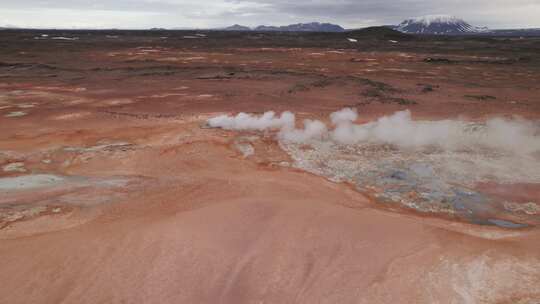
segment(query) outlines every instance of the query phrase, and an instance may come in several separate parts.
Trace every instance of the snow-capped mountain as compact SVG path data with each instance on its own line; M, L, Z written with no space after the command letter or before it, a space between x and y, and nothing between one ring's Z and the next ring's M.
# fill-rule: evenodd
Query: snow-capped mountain
M457 34L478 33L487 32L487 28L476 27L457 17L445 15L430 15L409 19L404 21L395 28L401 32L415 34L444 34L448 35Z

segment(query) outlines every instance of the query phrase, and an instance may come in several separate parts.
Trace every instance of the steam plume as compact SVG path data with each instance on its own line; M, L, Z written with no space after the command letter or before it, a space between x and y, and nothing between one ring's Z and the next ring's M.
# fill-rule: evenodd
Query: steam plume
M208 125L215 128L220 128L230 130L254 130L261 131L269 129L272 130L276 130L284 128L294 128L295 122L295 117L293 113L287 111L282 113L279 118L275 116L275 112L271 111L263 113L262 117L244 113L240 113L234 117L225 115L221 115L208 120Z
M305 120L303 129L295 129L295 115L290 112L284 112L278 117L272 112L267 112L260 116L241 113L235 116L222 115L209 120L208 124L212 127L234 130L278 130L278 139L283 141L300 143L315 140L329 140L342 144L377 143L391 144L404 148L421 148L429 146L436 146L448 150L455 150L474 147L481 147L521 153L540 151L540 138L537 126L532 122L518 119L508 120L500 118L490 119L484 124L472 124L468 122L457 120L423 121L413 121L409 110L394 113L365 124L354 124L359 115L355 109L347 108L330 114L330 122L335 126L330 132L323 122L316 120Z

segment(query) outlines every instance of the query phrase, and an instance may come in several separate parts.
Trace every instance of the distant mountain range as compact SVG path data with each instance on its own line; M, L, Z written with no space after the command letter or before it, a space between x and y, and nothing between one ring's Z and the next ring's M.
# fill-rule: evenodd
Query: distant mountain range
M405 20L398 25L388 25L387 27L407 34L444 35L476 35L499 36L540 36L540 29L536 28L526 29L505 29L491 30L485 27L480 27L474 26L462 19L456 17L445 15L429 15ZM269 31L298 32L342 32L349 31L338 25L329 23L311 22L313 23L301 23L284 26L266 26L262 25L253 28L246 26L236 24L225 28L217 29L228 31L256 31L260 32Z
M445 15L429 15L425 16L413 18L405 20L398 25L387 25L386 27L406 34L429 35L469 35L522 37L533 36L540 36L540 28L518 29L499 29L491 30L485 27L480 27L474 26L462 19L456 17ZM212 30L238 31L279 32L277 31L288 32L350 32L355 30L349 29L345 29L339 25L330 23L310 22L312 23L300 23L283 26L269 26L261 25L254 28L237 24L224 28L218 28ZM4 25L0 24L0 30L17 29L24 29L13 25ZM185 28L171 28L171 30L203 30L205 29ZM164 31L169 29L161 28L153 28L154 31Z
M480 27L474 26L462 19L453 16L445 15L429 15L425 16L407 19L398 25L385 26L403 33L424 35L477 35L500 36L540 36L540 29L513 29L491 30L486 27ZM236 24L232 26L220 29L228 31L260 31L307 32L342 32L349 31L338 25L329 23L311 22L313 23L301 23L284 26L266 26L262 25L253 28L246 26Z
M236 24L232 26L223 29L223 30L232 31L271 31L294 32L343 32L346 30L344 28L336 24L326 23L313 22L311 23L303 23L293 24L285 26L267 26L263 25L252 28Z

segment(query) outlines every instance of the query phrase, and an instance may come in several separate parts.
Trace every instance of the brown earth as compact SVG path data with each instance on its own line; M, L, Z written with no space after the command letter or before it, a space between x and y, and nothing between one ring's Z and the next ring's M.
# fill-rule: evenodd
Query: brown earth
M205 32L206 37L186 38L190 32L47 32L50 38L41 38L42 31L0 31L0 303L538 303L540 299L540 231L535 227L508 229L477 225L383 206L349 186L280 165L291 160L270 137L201 128L207 119L219 113L278 111L291 110L303 118L327 119L328 114L349 105L358 108L361 122L408 108L416 119L459 118L482 121L493 116L520 116L535 120L540 118L540 39L420 38L395 42L367 37L352 45L342 35L252 34ZM540 202L538 185L485 185L493 195L523 203ZM254 155L246 157L236 148L243 136L253 136ZM79 37L79 40L50 40L52 36ZM426 60L444 57L451 62Z

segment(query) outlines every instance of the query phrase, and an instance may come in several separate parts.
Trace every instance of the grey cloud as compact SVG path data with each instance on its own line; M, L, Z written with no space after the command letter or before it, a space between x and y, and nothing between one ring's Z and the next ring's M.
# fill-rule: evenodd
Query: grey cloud
M323 18L335 20L343 20L349 23L360 23L364 20L372 20L380 24L394 24L406 18L430 14L448 14L466 17L473 22L482 20L494 25L501 23L500 19L514 19L518 16L508 14L509 10L522 8L531 10L540 14L540 0L516 0L512 1L500 0L448 0L440 1L418 0L393 1L389 0L374 1L336 0L301 1L267 0L229 0L235 3L246 2L263 4L273 9L274 13L283 13L290 14L300 17ZM484 18L487 11L491 14L490 18Z
M406 18L430 14L447 14L459 16L476 25L486 25L492 27L533 26L540 27L540 0L404 0L400 1L382 0L295 0L202 0L198 1L182 0L67 0L19 0L0 3L0 18L3 10L9 10L10 22L24 23L26 11L50 10L50 16L54 16L53 10L73 11L79 14L88 11L101 11L122 13L131 12L139 14L158 13L165 16L157 26L190 26L195 22L200 26L219 26L239 23L248 25L269 24L274 25L297 22L320 21L337 23L347 27L355 27L382 24L395 24ZM136 26L136 24L122 25L118 26ZM63 21L59 12L58 20Z
M42 1L28 0L20 0L16 1L8 1L0 4L0 9L27 9L31 10L48 9L88 10L121 11L146 11L161 12L179 8L178 4L162 1L128 0L118 0L112 1L100 0L96 1L74 0ZM184 3L183 6L187 6Z

